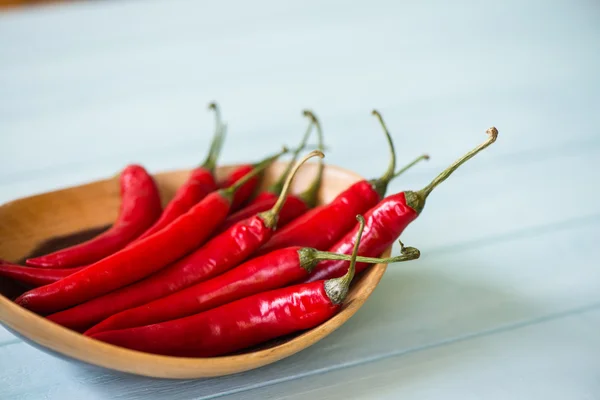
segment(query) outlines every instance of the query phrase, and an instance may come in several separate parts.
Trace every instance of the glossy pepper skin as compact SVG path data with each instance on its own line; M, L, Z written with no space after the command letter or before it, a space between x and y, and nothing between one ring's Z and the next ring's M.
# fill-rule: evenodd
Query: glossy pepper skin
M277 200L277 196L273 194L274 198L265 198L268 196L262 196L263 200L256 202L252 202L240 210L230 215L221 226L218 230L221 232L238 222L250 217L255 214L269 210L273 207ZM278 227L281 228L299 216L305 213L309 208L307 204L300 198L292 194L287 197L287 198L279 215Z
M94 334L90 337L110 343L143 351L168 355L209 357L228 353L261 343L276 337L315 327L330 318L337 312L348 293L350 284L354 275L354 267L358 251L358 244L353 250L350 269L345 277L297 285L256 294L195 315L166 322L121 330L113 330ZM360 226L364 227L364 218L357 216ZM360 243L361 230L359 230L356 244Z
M258 254L266 254L277 249L293 246L309 247L321 250L326 250L355 225L355 215L364 213L378 203L380 196L369 181L363 180L352 185L336 197L333 201L326 205L316 207L297 218L276 233L271 240L260 249Z
M216 236L194 252L151 276L133 284L57 313L48 316L49 320L69 328L80 331L88 328L113 315L127 309L141 305L168 295L224 272L237 265L252 254L256 249L270 237L271 229L267 228L262 220L256 216L245 221L240 222L221 234Z
M125 310L101 322L84 334L92 335L98 332L142 326L176 319L192 315L255 294L282 287L308 277L308 269L302 267L298 252L302 247L291 247L284 249L277 250L269 254L249 260L235 268L213 278L187 288L138 307Z
M278 194L270 191L265 191L259 193L255 198L250 200L244 207L228 216L228 217L220 229L224 230L235 223L250 217L257 213L265 211L271 208L276 202L278 198Z
M311 247L320 250L326 250L355 225L355 216L364 213L376 204L385 194L389 181L395 177L396 158L394 146L391 136L379 112L373 110L372 114L377 117L384 131L390 154L390 162L384 174L378 179L368 181L364 180L355 183L336 197L331 203L314 208L297 218L282 229L264 246L259 250L259 254L265 254L274 250L291 246Z
M258 294L191 316L166 322L134 328L101 332L90 336L98 340L132 349L158 354L189 357L207 357L225 354L255 345L277 337L312 328L331 318L340 308L340 304L333 304L325 290L323 281L298 285Z
M136 240L141 240L155 233L164 228L180 216L184 214L210 193L218 189L213 173L209 170L203 167L194 168L186 181L176 192L174 197L167 205L158 220Z
M68 268L89 265L119 251L138 237L159 218L162 209L159 192L153 179L144 168L138 165L129 165L120 173L121 199L121 204L118 218L110 229L90 240L80 244L39 257L26 260L27 265L46 268Z
M49 284L55 282L80 270L86 267L79 267L62 269L48 268L40 268L23 266L2 261L0 261L0 276L6 277L16 280L32 287L37 287Z
M383 251L391 246L409 224L418 217L418 213L406 204L405 192L401 192L387 197L374 207L369 210L364 216L366 223L359 247L359 254L366 257L375 257L380 255ZM311 282L319 280L339 277L347 273L349 262L341 260L327 260L319 263L305 282ZM330 252L345 254L351 254L359 227L358 224L329 249ZM356 262L356 272L358 273L365 269L368 264Z
M68 308L140 280L162 268L193 250L203 243L220 223L224 220L230 209L230 201L221 190L210 194L186 213L178 218L168 227L100 261L57 282L26 292L16 300L19 305L39 313L50 313Z
M257 212L265 211L271 208L277 199L283 187L283 182L291 170L292 166L300 153L305 147L313 127L316 126L319 138L319 149L322 153L324 149L322 130L319 122L315 115L309 110L304 110L302 114L310 119L310 124L299 145L295 150L291 161L278 180L264 191L260 193L253 199L247 201L257 188L259 184L258 178L252 185L247 184L247 192L238 192L240 199L234 199L234 205L233 210L239 210L244 203L247 203L244 209L230 217L225 226L229 226L252 215ZM316 197L316 190L320 184L323 164L320 162L320 168L313 186L316 185L316 189L311 188L314 192L303 194L299 196L290 196L302 201L304 203L304 207L297 201L290 200L290 205L281 213L279 225L282 226L312 206L314 201L313 197ZM222 183L222 187L226 187L244 174L247 169L248 165L242 165L235 169L231 175Z
M231 210L236 211L241 208L246 201L252 196L260 182L260 176L255 176L244 184L241 188L237 190L233 197ZM253 170L254 166L250 164L244 164L239 166L238 166L223 180L219 182L219 188L229 188L234 184Z
M144 239L70 276L52 284L28 291L15 301L24 307L40 313L50 313L60 311L128 285L146 277L184 256L205 242L226 217L230 210L232 197L239 188L266 168L288 150L284 148L282 151L261 161L253 171L227 189L222 189L210 194L184 214L179 217L167 227Z
M264 201L276 201L278 197L278 195L276 192L268 191L269 190L261 192L251 200L249 202L247 206L251 206L255 204L261 203Z
M215 111L216 123L216 128L206 159L203 164L193 169L184 184L178 188L174 196L169 202L158 220L136 240L138 241L152 235L167 226L177 218L188 211L211 192L218 190L218 186L214 174L214 170L225 138L226 126L222 123L220 111L218 105L214 102L209 104L209 109Z
M378 255L393 243L410 223L417 218L423 209L427 198L435 188L449 177L464 163L496 141L498 130L493 126L486 131L489 137L486 141L465 154L437 176L425 187L418 191L407 191L392 195L385 198L365 215L366 223L363 236L360 242L359 252L365 256ZM348 268L348 264L344 262L338 262L326 261L317 266L307 281L316 281L320 279L329 279L343 275ZM352 250L355 240L353 236L361 227L359 225L349 232L328 250L332 252L348 254ZM356 271L358 272L366 268L364 263L356 263Z
M202 312L245 297L287 286L307 277L320 260L331 259L343 259L350 260L351 256L318 251L310 248L292 247L283 249L249 260L233 269L215 277L144 305L121 312L103 321L84 333L89 336L102 331L116 330L153 324L181 318ZM412 260L418 258L420 254L416 248L403 248L403 254L398 257L383 259L358 257L357 260L372 263L386 263Z
M310 119L310 123L299 145L294 151L292 159L288 164L278 179L265 190L259 193L255 198L250 200L245 207L228 217L220 229L225 229L235 223L259 212L265 211L274 206L284 186L284 182L298 156L305 147L313 127L316 127L318 138L318 148L322 153L324 150L324 145L322 129L319 121L312 111L304 110L302 114ZM278 227L281 228L304 213L315 205L317 201L317 194L321 184L324 165L320 159L315 176L308 188L298 195L290 194L287 198L279 217Z
M276 227L278 214L289 191L291 181L299 168L306 160L316 155L323 157L322 153L315 151L306 156L290 173L286 182L286 187L282 192L279 202L268 212L258 214L233 226L228 230L216 236L196 252L150 278L75 307L52 315L48 317L52 321L71 328L85 329L118 312L159 298L224 272L242 262L271 237L272 233Z

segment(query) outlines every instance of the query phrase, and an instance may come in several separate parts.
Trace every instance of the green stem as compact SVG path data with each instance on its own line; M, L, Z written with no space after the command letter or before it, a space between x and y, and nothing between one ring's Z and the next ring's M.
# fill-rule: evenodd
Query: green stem
M299 155L304 149L311 134L314 123L315 122L311 119L308 127L298 147L294 150L292 154L292 158L276 182L271 185L267 190L272 193L280 194L283 189L286 179L288 175L292 169ZM324 151L320 147L319 150Z
M423 154L402 168L393 175L393 179L400 175L407 171L407 170L411 168L418 163L423 160L428 160L430 159L429 155L425 154Z
M420 252L417 248L411 247L404 247L400 241L401 249L401 255L393 257L384 258L368 257L357 256L356 261L373 264L385 264L408 261L416 259L420 257ZM351 256L345 254L317 251L314 256L317 262L325 260L340 260L349 261L351 260Z
M255 165L251 172L245 175L230 186L225 189L221 189L222 193L227 197L231 198L236 191L250 180L264 171L268 167L276 161L281 155L285 154L290 151L285 146L280 152L266 158L260 162Z
M386 137L388 143L388 147L390 152L390 161L387 169L381 177L370 181L374 189L379 195L382 199L384 196L388 185L391 179L393 179L396 166L396 155L394 145L391 136L383 119L381 115L377 110L373 110L371 113L377 117L382 127Z
M218 105L214 102L209 104L209 109L215 111L215 131L208 154L206 159L202 165L203 168L207 169L213 173L216 166L217 160L220 154L225 137L226 127L222 122L220 111Z
M333 304L341 304L346 297L355 274L355 268L358 251L365 225L365 221L362 215L357 215L357 219L359 223L359 229L357 233L357 237L355 241L348 271L342 277L326 280L324 286L326 293Z
M317 174L307 189L298 196L310 208L315 208L317 201L317 195L321 185L324 166L323 159L319 159ZM318 151L325 152L322 129L318 119L310 110L305 110L304 115L311 118L312 122L316 127L318 138Z
M291 184L297 172L304 163L311 158L317 156L323 159L324 155L321 151L314 150L301 159L288 174L283 188L277 201L272 208L268 211L260 213L258 217L262 218L266 226L271 229L275 229L278 220L279 214L287 198L289 192L291 188Z
M495 127L491 127L486 132L490 137L483 143L467 153L462 157L456 161L449 167L443 171L428 185L424 188L418 191L405 191L406 204L418 213L420 213L423 209L427 198L434 188L444 181L463 164L484 149L496 141L498 135L498 131Z
M300 259L300 266L309 273L317 266L320 261L330 260L351 261L351 255L322 251L312 248L300 248L298 252ZM399 241L401 248L401 255L395 257L381 258L367 257L357 256L356 261L373 264L385 264L408 261L418 259L420 256L420 252L417 248L411 247L405 247L403 243Z

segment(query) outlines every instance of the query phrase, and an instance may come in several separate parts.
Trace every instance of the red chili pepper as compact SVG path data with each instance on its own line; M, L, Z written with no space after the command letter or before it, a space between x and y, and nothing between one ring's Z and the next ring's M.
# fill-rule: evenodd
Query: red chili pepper
M109 256L122 249L138 237L159 218L162 208L159 193L152 176L142 167L138 165L129 165L120 173L121 199L121 205L119 215L115 223L110 229L90 240L75 246L70 247L39 257L26 260L26 265L48 268L68 268L88 265Z
M311 122L299 146L295 151L292 159L284 171L279 179L266 190L260 193L243 208L235 213L229 216L219 230L223 231L234 224L251 216L269 209L274 205L282 189L286 178L298 155L305 146L314 124L317 128L319 143L318 149L323 152L324 148L322 130L319 121L311 111L305 110L304 115L310 118ZM309 209L314 207L317 201L317 194L322 180L323 166L322 160L319 160L319 165L317 173L313 181L307 189L302 193L298 195L290 194L282 209L279 217L278 228L281 228L291 221L304 213Z
M277 250L271 253L250 260L223 274L167 296L135 308L126 310L114 315L91 328L84 333L89 336L99 332L143 326L181 318L202 312L245 297L286 286L307 277L320 260L350 260L352 256L319 251L311 248L302 248L297 246ZM363 257L357 257L357 261L372 263L390 263L417 259L421 253L415 248L403 248L401 256L386 259Z
M222 273L242 262L271 237L272 233L276 227L279 212L291 187L291 182L297 171L305 161L314 156L324 156L320 151L313 151L301 160L289 173L279 200L270 211L263 212L236 224L228 230L213 238L198 250L152 276L134 284L63 311L51 315L47 318L66 327L78 330L84 330L116 313L165 296Z
M218 189L214 174L217 159L221 149L225 133L225 128L221 121L219 110L216 103L210 103L209 108L215 111L216 119L216 130L205 162L200 166L193 169L190 174L186 182L178 189L173 198L165 208L159 219L137 239L139 241L157 232L165 227L200 201L208 194Z
M251 196L257 188L260 181L260 177L256 176L246 182L247 183L238 190L232 201L232 211L238 210ZM221 189L230 187L253 170L254 166L250 164L243 164L238 166L222 181L218 182L218 185Z
M397 239L408 225L419 216L424 207L426 199L435 187L446 179L465 162L494 142L499 132L493 127L486 131L489 136L488 140L459 159L435 178L428 186L418 191L407 191L388 196L365 214L366 224L365 233L361 242L359 251L366 256L378 256ZM319 264L310 276L305 282L309 282L336 277L344 274L349 265L343 261L326 261ZM348 254L355 244L354 236L359 227L355 227L328 250L332 252ZM358 263L356 267L357 272L363 271L367 264Z
M273 162L288 149L283 151L260 164L253 172L229 188L219 190L210 194L184 214L171 223L168 227L82 270L59 281L27 292L17 298L16 302L26 308L41 313L50 313L65 309L120 288L146 277L197 248L207 239L217 226L223 222L229 211L233 195L238 188Z
M246 206L242 209L230 216L219 229L218 232L223 232L235 224L246 219L255 214L267 210L274 205L275 202L271 200L264 200L258 203ZM283 206L279 218L278 228L284 226L308 210L307 204L297 196L290 194L285 204Z
M364 180L357 182L336 197L331 203L315 208L299 217L277 232L269 242L259 250L258 254L266 254L276 249L294 246L310 247L324 250L328 248L354 225L353 216L364 213L379 202L386 192L388 183L394 178L419 161L428 157L422 156L397 173L394 173L396 163L394 146L388 130L380 114L374 110L373 114L379 119L387 139L390 152L390 162L387 170L381 178L368 181Z
M310 136L313 127L316 126L317 130L319 144L318 149L323 152L324 150L323 136L321 127L319 121L314 114L308 110L304 110L302 115L310 119L309 125L298 147L294 152L290 161L278 180L270 186L264 191L260 193L253 199L249 203L249 205L259 203L264 200L269 200L276 199L283 188L286 176L290 171L301 151L306 147L308 139ZM321 176L318 172L315 181L320 181ZM316 203L316 198L309 200ZM318 165L320 165L322 170L322 162ZM313 184L318 186L318 182Z
M354 266L358 248L358 244L352 256L351 267L345 277L329 280L297 285L258 294L188 317L141 327L103 332L92 335L94 339L137 350L165 355L206 357L221 355L262 343L271 339L314 327L328 320L337 313L348 292L354 273Z
M309 126L301 140L300 145L293 151L292 158L278 180L270 186L264 191L259 193L254 199L249 200L246 206L228 217L225 222L219 230L223 231L235 223L250 217L260 212L270 209L275 203L284 185L284 183L296 160L299 155L306 146L309 137L313 126L313 119L311 119ZM281 213L278 226L281 227ZM324 151L321 147L319 150Z
M41 286L55 282L80 270L86 267L80 267L60 269L48 268L43 268L29 267L15 264L0 260L0 276L8 277L33 287Z

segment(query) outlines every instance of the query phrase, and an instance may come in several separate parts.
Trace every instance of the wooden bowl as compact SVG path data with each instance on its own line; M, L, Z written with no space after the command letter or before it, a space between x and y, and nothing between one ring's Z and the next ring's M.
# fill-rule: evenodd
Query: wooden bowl
M355 283L342 310L331 320L313 329L291 337L277 340L240 354L210 358L186 358L155 355L122 348L94 340L49 321L15 304L9 299L23 291L5 280L0 282L3 295L0 295L0 321L5 327L31 344L54 355L114 370L152 377L188 379L221 376L249 370L269 364L292 355L324 338L343 324L360 308L372 292L385 272L386 265L380 264L368 269ZM114 178L17 200L0 206L0 257L10 261L20 261L32 255L51 251L88 239L110 224L116 218L120 202L118 180ZM324 171L324 177L319 199L321 203L328 202L350 185L363 178L353 173L336 167L327 166ZM161 172L155 176L165 203L188 176L188 171ZM309 183L315 172L315 164L306 164L295 179L294 191L298 192ZM285 163L278 163L266 172L263 185L268 185L285 167ZM218 168L217 175L223 176L236 166L226 166ZM384 255L389 255L389 248Z

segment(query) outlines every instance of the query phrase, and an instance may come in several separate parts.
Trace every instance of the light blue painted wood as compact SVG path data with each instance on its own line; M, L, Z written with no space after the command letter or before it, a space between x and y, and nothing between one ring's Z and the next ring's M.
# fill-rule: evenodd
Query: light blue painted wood
M380 361L342 369L330 373L292 381L284 385L277 385L233 395L229 399L299 399L314 398L326 400L339 398L345 394L351 394L352 398L376 398L393 400L405 397L427 399L447 398L455 393L463 399L526 399L595 398L600 388L599 378L600 360L596 357L589 357L589 351L600 347L600 338L591 326L600 324L600 308L579 308L571 312L539 319L522 324L515 324L484 332L474 337L457 337L443 343L390 357Z
M408 158L425 150L461 151L465 144L456 137L483 131L492 121L502 129L504 146L495 151L500 154L552 144L565 144L575 140L597 140L595 120L589 116L598 100L598 85L594 72L600 67L598 58L588 51L598 35L592 15L583 4L555 3L553 7L542 6L545 2L482 7L464 2L451 11L441 6L399 6L386 1L359 8L338 8L340 3L323 7L306 3L302 8L266 2L250 10L236 3L206 6L177 1L168 6L157 2L150 6L111 4L81 5L51 8L44 12L13 14L2 18L0 35L3 53L0 76L3 147L8 149L0 177L27 178L49 168L64 172L72 162L79 170L99 159L108 160L102 170L90 177L110 174L135 157L148 163L165 148L176 158L182 148L205 143L212 119L203 109L207 98L220 98L231 125L231 136L240 146L226 146L224 160L239 160L249 146L272 139L277 134L300 131L299 109L310 105L319 111L329 129L328 137L345 137L348 142L338 144L330 159L338 163L350 155L353 141L376 130L367 110L374 106L382 108L395 131L406 137L402 149ZM20 144L37 143L29 151L28 162L23 164ZM188 158L173 166L188 166L196 153L185 151ZM135 14L140 23L132 25L124 16ZM38 37L45 37L54 44L40 43ZM510 19L511 29L498 29ZM214 18L225 11L230 18ZM187 7L194 11L174 12ZM65 181L72 184L83 177ZM113 29L104 29L109 20ZM451 40L452 51L444 44Z
M484 334L503 327L520 325L546 318L560 319L566 315L600 307L600 272L595 268L599 250L595 244L600 228L599 222L590 221L577 228L568 228L531 237L515 235L513 239L426 257L418 262L390 267L381 285L360 312L342 328L318 344L282 362L254 371L226 378L179 382L171 382L103 373L96 369L83 368L55 359L24 344L6 346L2 349L6 357L0 360L0 381L10 380L14 369L22 371L29 379L20 387L5 388L7 395L14 395L27 389L38 395L44 394L55 385L60 388L54 396L61 399L63 388L71 388L71 382L83 383L82 394L102 392L108 399L126 393L133 397L163 398L166 392L174 398L208 398L225 393L237 393L248 388L272 386L300 377L320 375L349 366L376 363L388 357L442 345L447 341ZM574 241L579 243L579 252L570 252ZM555 252L547 251L549 242L557 245ZM506 347L507 354L513 354L511 347ZM15 361L16 354L23 354L19 361ZM527 248L518 245L526 240ZM57 372L48 377L48 370Z
M231 0L209 3L172 1L78 3L0 14L0 202L112 175L130 161L142 162L153 171L191 166L201 160L212 131L212 116L204 109L208 100L220 99L230 131L222 162L258 159L284 142L293 143L306 127L299 110L310 105L322 119L330 151L326 160L374 178L383 171L387 157L379 128L368 112L373 106L381 109L396 140L399 156L405 162L427 150L433 158L390 186L390 191L420 187L463 152L483 139L486 127L495 123L501 131L499 142L473 161L433 194L418 222L408 229L402 240L423 250L422 261L391 267L370 301L347 325L316 346L270 367L226 378L180 382L143 379L69 364L37 351L0 329L0 399L208 398L229 395L233 398L509 398L582 399L600 397L597 360L600 292L596 239L600 232L597 173L600 162L600 78L600 55L593 51L600 39L596 5L586 1L470 2L409 4L380 0L356 7L340 1L290 3L265 0L249 3Z

